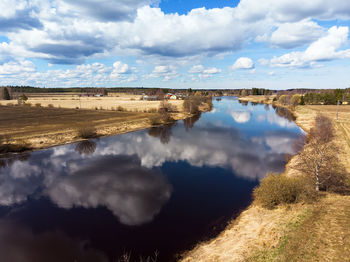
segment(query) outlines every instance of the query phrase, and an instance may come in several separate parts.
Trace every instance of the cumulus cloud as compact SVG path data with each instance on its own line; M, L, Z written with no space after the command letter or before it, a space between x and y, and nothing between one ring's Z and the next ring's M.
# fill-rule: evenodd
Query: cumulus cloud
M149 5L157 1L145 0L119 0L117 3L113 1L109 0L64 0L65 3L69 5L69 9L73 12L86 17L92 17L100 21L125 21L123 20L131 21L136 17L137 9L143 6Z
M325 20L331 20L339 18L342 19L350 19L350 3L346 0L336 0L332 1L324 0L315 0L311 1L297 0L292 1L288 0L281 0L277 1L273 0L260 1L252 0L242 0L237 7L237 11L239 14L240 18L247 21L260 20L267 18L277 22L294 22L313 17L313 18Z
M169 80L177 78L179 75L177 71L175 66L159 65L161 66L155 66L152 72L148 77L153 78L163 78L163 81L169 81Z
M278 26L277 30L272 33L270 40L270 42L273 46L285 48L292 48L306 44L314 41L320 38L325 33L323 28L316 23L312 21L308 20L304 20L293 23L284 23Z
M130 74L131 72L130 68L129 68L128 64L123 63L120 61L118 61L113 64L113 71L111 73L110 77L113 79L121 79L125 78L125 74Z
M43 25L33 11L37 10L35 6L31 1L15 0L2 0L0 3L0 8L1 12L0 17L0 32L15 31L19 29L24 29L29 30L35 28L41 29Z
M22 60L24 61L14 61L8 62L2 65L0 65L0 76L2 75L6 75L19 74L29 72L34 72L35 70L35 66L32 62L27 60Z
M187 72L194 74L198 73L202 73L204 70L204 66L202 65L196 65L192 66L190 70Z
M4 63L16 59L27 60L31 58L42 59L51 64L84 64L89 59L101 59L112 56L131 55L140 60L152 60L152 65L177 64L195 61L198 65L204 56L223 57L230 53L238 51L254 41L266 42L277 48L296 48L323 38L328 33L315 21L320 20L350 19L350 3L346 0L319 0L304 2L304 0L259 1L253 0L241 0L236 7L216 8L212 9L198 8L182 15L165 13L154 5L158 1L144 0L123 0L116 3L111 0L99 1L95 0L81 1L66 0L62 1L40 0L31 1L17 0L13 1L3 0L0 7L3 11L0 15L0 31L4 32L8 40L0 44L0 62ZM309 66L312 62L302 62L298 53L291 53L271 63L277 66L292 64L296 66ZM190 74L202 74L190 78L210 78L214 71L202 72L208 69L198 67L191 70ZM112 81L134 81L138 76L131 73L127 78L124 74L113 73ZM166 81L176 78L179 74L174 70L161 78ZM251 63L236 64L237 68L253 69ZM109 83L103 79L111 80L110 77L98 76L100 83ZM158 72L152 72L148 77L157 77ZM349 56L339 51L337 55L344 57ZM15 81L19 84L24 84L24 81ZM68 81L63 83L68 85L72 83ZM2 84L12 83L8 80Z
M343 50L339 50L347 41L349 31L348 27L340 27L332 26L328 31L327 35L320 38L316 41L311 44L304 52L294 52L288 53L279 57L274 57L270 62L271 66L282 67L309 67L320 61L326 61L338 59L350 58L350 49Z
M197 77L201 79L209 78L216 74L218 74L222 72L222 70L215 67L206 68L202 65L196 65L192 66L188 72L188 73L193 74L193 76L192 76L194 80L198 80L197 79L194 75L197 74Z
M255 66L253 60L247 57L241 57L239 58L238 58L231 68L234 70L239 69L253 69Z
M52 86L57 86L64 82L66 86L92 86L113 85L116 83L123 83L136 81L138 78L135 73L138 69L132 68L128 65L120 61L115 62L113 66L107 66L101 63L83 64L66 70L60 69L49 69L45 72L36 71L34 64L30 61L26 60L24 61L13 61L0 65L0 76L2 83L11 85L14 81L23 85L38 85L51 87Z

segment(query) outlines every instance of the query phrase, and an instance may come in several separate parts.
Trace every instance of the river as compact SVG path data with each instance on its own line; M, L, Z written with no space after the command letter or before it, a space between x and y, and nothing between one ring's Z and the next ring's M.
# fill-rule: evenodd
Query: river
M124 254L131 255L131 261L139 261L140 256L144 257L158 255L158 261L173 261L182 252L191 248L197 243L215 236L235 217L251 203L252 190L268 172L283 172L286 162L286 156L293 153L293 142L303 133L287 111L266 105L241 103L234 96L213 99L213 110L195 117L172 124L120 135L51 148L24 154L8 156L0 160L0 254L2 262L81 261L117 261Z

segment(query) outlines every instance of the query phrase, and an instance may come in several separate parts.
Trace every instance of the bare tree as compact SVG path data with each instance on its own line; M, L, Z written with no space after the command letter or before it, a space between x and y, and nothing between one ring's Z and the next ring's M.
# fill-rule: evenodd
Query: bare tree
M294 163L294 168L314 178L316 191L323 190L327 190L331 188L338 188L345 185L345 172L338 159L337 155L340 149L335 143L333 139L335 135L332 121L324 115L318 114L316 117L314 126L306 137L305 140L307 144L299 155L295 164Z

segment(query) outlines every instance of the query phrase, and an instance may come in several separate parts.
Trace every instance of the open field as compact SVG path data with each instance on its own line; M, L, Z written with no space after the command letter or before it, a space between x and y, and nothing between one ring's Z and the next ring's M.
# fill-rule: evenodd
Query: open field
M333 121L336 132L336 141L340 148L341 148L341 152L339 152L339 156L348 173L350 173L350 105L342 105L338 107L338 120L336 116L337 114L337 105L308 105L306 106L298 106L295 111L295 114L297 117L296 123L306 131L308 131L312 126L313 120L317 113L321 113L329 117Z
M145 101L139 100L143 97L140 95L136 95L120 93L118 96L90 97L80 97L76 94L66 93L68 94L34 94L28 95L28 99L25 104L30 104L33 106L39 104L44 107L51 105L58 108L67 108L74 109L78 108L85 109L92 109L115 110L119 107L121 107L125 110L130 111L139 111L141 112L154 109L158 109L161 101ZM178 111L182 111L183 100L170 100L169 102L173 105L177 107ZM17 100L0 100L0 105L6 105L10 103L17 104Z
M184 254L182 261L190 262L215 261L247 261L251 262L276 261L350 261L350 197L333 194L325 193L318 202L310 204L298 204L281 206L273 210L262 209L254 203L236 219L217 237L207 242L198 244L194 249ZM339 106L338 121L336 118L337 106L298 106L294 112L297 118L296 123L307 132L313 125L316 114L320 112L328 116L333 120L336 131L336 142L343 149L339 154L339 158L350 175L350 106ZM295 175L295 171L287 166L286 173L291 176ZM245 101L257 102L257 99L250 100L246 96ZM299 155L295 155L291 161L295 160Z
M262 96L264 95L252 95L244 97L239 97L239 100L242 101L247 102L260 103L264 103L271 104L273 100L276 96L277 95Z
M77 135L77 128L81 126L91 126L96 128L99 136L113 135L132 131L146 128L152 125L150 119L158 114L156 113L124 112L101 110L83 110L56 108L35 107L25 106L0 106L0 135L9 136L10 143L26 143L32 148L42 148L81 140ZM171 116L176 119L182 119L190 116L183 113L176 113Z

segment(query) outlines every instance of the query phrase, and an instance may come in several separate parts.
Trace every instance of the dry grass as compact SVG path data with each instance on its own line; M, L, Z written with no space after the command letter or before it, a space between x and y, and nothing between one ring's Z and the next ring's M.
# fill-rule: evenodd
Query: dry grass
M0 106L0 135L12 134L10 144L17 144L24 141L29 147L35 149L48 147L78 141L77 134L77 128L83 126L90 126L96 128L98 135L103 136L114 135L147 128L152 126L151 121L154 117L159 115L153 107L149 109L146 113L142 111L135 112L123 111L97 110L69 109L56 107L52 108L36 106L35 107L19 106ZM172 113L171 117L177 120L189 117L191 115L181 112L179 113ZM159 105L159 100L156 104Z
M260 250L255 251L251 257L245 260L251 262L266 261L288 261L292 262L313 261L313 262L320 261L350 261L350 231L343 229L348 229L350 222L350 197L343 197L336 195L328 195L316 204L298 208L301 210L297 217L282 225L284 229L284 233L277 245L273 248Z
M319 112L329 117L333 121L336 132L336 141L340 148L342 149L338 156L345 167L348 173L350 173L350 105L345 105L339 106L338 120L336 119L337 107L336 105L309 105L305 106L297 106L295 113L297 117L296 123L300 126L306 131L309 131L313 124L313 120L318 112Z
M257 250L270 249L277 245L279 240L282 236L282 232L280 231L281 225L286 224L300 213L299 206L294 205L290 208L284 207L279 207L278 209L272 210L265 209L257 206L252 206L241 214L227 229L216 238L208 242L200 244L193 250L186 254L184 258L180 261L187 262L202 262L206 261L211 262L217 261L228 262L235 262L244 261L248 258Z
M50 104L54 107L68 108L73 109L79 108L86 109L93 109L97 108L100 110L111 110L114 108L122 107L124 111L130 111L132 112L136 110L141 111L150 110L154 108L158 109L160 102L158 101L144 101L139 99L143 96L133 95L121 94L117 97L83 97L79 98L78 94L56 94L52 95L44 94L35 94L35 96L30 96L26 103L30 103L34 105L40 103L44 107L48 107ZM175 107L177 107L177 110L182 111L183 100L172 100L168 102ZM17 104L17 100L9 100L11 101L0 100L0 105L5 105L9 103Z
M266 103L270 104L276 96L276 95L265 96L263 95L249 95L251 96L241 97L238 99L241 101L247 102L260 103Z
M75 141L77 127L82 126L89 126L97 128L99 135L103 135L116 134L144 128L150 126L149 120L155 114L144 113L86 110L79 110L58 108L36 107L12 106L0 106L0 134L11 134L11 143L16 143L16 141L26 141L34 148L38 148Z
M247 210L220 235L211 241L200 244L193 250L186 254L181 261L192 262L202 262L206 261L211 262L215 261L219 262L239 262L243 261L256 262L275 261L294 262L310 261L314 262L319 261L349 261L350 255L350 197L329 194L315 204L300 204L288 206L283 206L273 210L264 209L257 206L252 206Z

